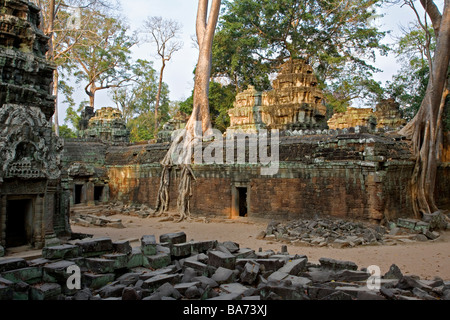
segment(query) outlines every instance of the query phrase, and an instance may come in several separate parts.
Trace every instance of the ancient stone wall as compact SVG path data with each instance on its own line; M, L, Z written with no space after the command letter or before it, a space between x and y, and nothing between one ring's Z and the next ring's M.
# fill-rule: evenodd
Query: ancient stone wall
M0 25L0 234L0 243L7 247L25 244L41 247L46 243L57 241L55 235L67 235L71 229L68 223L68 195L60 179L61 169L61 152L64 142L53 134L50 120L55 108L55 100L51 93L54 66L46 60L45 55L48 48L48 39L40 29L39 8L27 1L17 0L0 0Z
M193 194L190 202L192 213L200 215L214 215L226 217L244 215L265 218L291 219L319 214L348 218L378 221L406 217L412 214L408 189L413 164L408 147L405 143L386 137L364 134L349 134L336 136L284 137L280 140L280 167L277 174L272 176L261 176L259 164L224 165L192 165L197 180L193 184ZM109 149L106 158L111 200L118 200L124 202L144 203L153 208L155 204L159 186L161 169L159 163L167 150L167 145L156 144L154 145L137 145L124 148L114 147ZM172 172L170 191L170 209L175 210L177 195L177 172ZM239 207L239 197L244 197L247 212L242 213ZM438 190L445 188L447 181L438 180ZM447 195L441 197L442 204L449 200Z
M392 99L386 99L376 105L374 112L371 108L358 108L350 107L343 113L336 113L327 121L329 129L340 129L361 126L367 127L372 130L379 129L395 130L400 128L406 124L406 120L402 118L399 108L399 104Z

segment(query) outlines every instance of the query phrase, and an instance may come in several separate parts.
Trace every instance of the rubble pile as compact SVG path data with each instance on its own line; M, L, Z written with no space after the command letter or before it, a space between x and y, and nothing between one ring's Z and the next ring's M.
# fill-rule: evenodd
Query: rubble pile
M268 240L276 240L294 245L317 246L321 247L326 246L338 248L352 247L362 245L370 245L393 244L404 242L435 240L439 238L440 234L437 230L444 230L450 228L445 215L435 213L424 216L423 220L399 218L395 223L389 223L387 227L376 225L365 224L359 221L353 222L346 219L328 218L299 219L283 223L275 221L271 221L259 237Z
M131 247L128 241L113 241L109 238L91 238L73 241L62 245L42 248L42 257L30 261L20 258L0 258L0 300L215 300L425 300L450 299L450 282L436 277L432 280L422 280L418 277L403 275L399 268L393 264L387 273L376 278L365 268L359 269L355 262L321 258L318 264L311 263L305 255L291 255L284 244L280 252L255 250L240 247L237 243L230 241L187 241L185 232L162 234L158 243L153 235L142 236L139 247Z

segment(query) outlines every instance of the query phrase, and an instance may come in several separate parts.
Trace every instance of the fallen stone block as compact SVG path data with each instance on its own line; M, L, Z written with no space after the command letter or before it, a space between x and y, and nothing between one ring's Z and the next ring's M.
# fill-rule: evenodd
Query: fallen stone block
M266 279L269 281L279 282L286 278L289 274L285 272L280 271L276 271L269 275L270 276Z
M297 286L303 287L308 286L312 284L312 281L309 279L305 277L293 276L294 275L289 275L282 280L286 281L290 281L292 285L293 286Z
M240 249L232 254L238 259L245 259L245 258L249 259L253 258L257 258L257 255L256 255L254 250L247 248L240 248Z
M5 251L4 247L0 245L0 257L3 257L5 255Z
M86 268L91 271L95 273L105 274L106 273L110 273L114 272L114 268L115 262L114 260L105 259L101 258L87 258L85 261Z
M44 266L43 269L43 281L47 282L54 283L66 284L67 280L72 274L67 272L68 267L75 265L75 263L71 261L63 260L61 261L55 262Z
M320 265L325 268L333 270L346 270L344 269L352 270L356 270L359 268L358 267L354 262L348 261L337 260L328 258L320 258L319 261Z
M158 275L165 275L174 273L176 269L175 266L168 266L168 267L152 271L149 269L148 268L146 272L142 272L139 277L139 279L144 280L144 281ZM133 269L134 272L136 272L140 270Z
M308 258L303 258L301 259L297 259L289 261L281 268L277 271L288 273L286 274L293 275L298 275L298 274L306 269L307 259Z
M117 241L113 242L113 251L117 253L120 253L127 254L131 253L132 249L131 245L130 245L129 241L125 240L120 240L122 241Z
M160 235L160 243L168 242L170 245L177 244L185 243L186 241L186 234L183 232L177 232L175 233L168 233Z
M398 218L397 222L397 226L405 228L412 230L414 230L415 227L418 220L411 219L399 218Z
M308 296L312 299L316 300L320 300L330 295L335 292L335 289L327 286L316 286L312 285L314 286L309 286L307 289Z
M227 283L220 285L220 289L227 293L233 293L241 295L249 289L245 286L239 283L235 283L235 282L233 283Z
M141 250L143 254L147 256L151 255L155 255L157 252L157 246L156 239L154 235L143 235L141 239Z
M219 284L234 282L236 277L234 271L230 269L222 267L219 267L216 271L212 276L211 279L218 283Z
M182 243L178 244L174 244L172 247L171 251L171 255L175 257L175 258L179 258L186 257L191 255L192 249L191 243Z
M177 282L178 276L174 274L159 274L161 275L156 275L144 281L142 287L144 289L154 290L156 289L165 283L175 284Z
M122 292L122 300L127 301L134 301L141 300L142 298L141 294L134 288L130 287L125 287Z
M14 283L13 288L14 291L13 296L13 300L20 300L22 301L29 300L29 290L30 286L29 284L22 281L18 281L20 282Z
M304 273L304 276L311 279L313 283L323 283L328 282L334 280L335 276L335 272L327 270L314 270L316 271L312 271Z
M239 251L240 247L238 243L230 241L226 241L222 243L221 244L231 253L235 253Z
M56 283L42 283L40 284L36 284L30 287L30 299L33 300L56 300L61 293L62 293L61 287L62 286Z
M2 273L2 277L15 283L21 282L22 281L28 284L34 284L42 281L43 275L42 269L39 267L28 267L26 268L18 269L5 272Z
M89 257L100 256L105 254L110 253L114 250L111 238L102 237L104 238L84 239L75 243L75 244L81 248L81 254L85 257Z
M253 284L256 280L258 276L260 270L260 266L259 263L253 261L251 262L247 262L244 267L244 270L241 272L240 277L241 282L251 284Z
M190 288L192 287L196 287L196 288L200 286L201 284L201 282L199 281L195 281L193 282L188 282L176 284L174 287L180 294L185 295L186 291Z
M184 296L188 299L196 299L201 297L204 292L204 290L203 289L196 286L191 286L184 292Z
M208 264L215 267L221 267L229 269L234 269L236 265L236 258L235 256L231 254L227 254L220 251L214 251L216 250L212 251L208 251Z
M338 281L342 281L351 282L367 280L370 276L370 274L366 272L362 271L347 270L344 270L336 272L335 276L335 280Z
M137 248L132 248L132 251L128 256L127 268L131 269L134 268L138 267L147 266L148 265L148 261L139 247L135 247Z
M157 254L149 256L147 256L149 267L156 269L162 268L168 266L171 262L171 258L170 254L162 253L157 253Z
M219 286L219 285L216 281L211 278L204 276L198 276L193 278L192 277L192 281L199 281L203 289L206 289L206 287L215 288Z
M43 258L51 260L62 259L66 259L71 258L78 257L80 253L80 247L76 245L67 244L63 244L63 245L54 246L50 247L44 247L42 250L42 254Z
M0 273L7 271L28 267L28 265L25 259L21 258L4 258L0 259Z
M114 281L115 275L114 273L102 274L97 274L89 272L86 272L82 274L82 282L85 286L94 290L100 289L101 288Z
M122 293L125 287L125 285L117 283L115 284L110 284L103 287L98 290L97 292L100 296L102 299L113 297L122 297Z
M182 296L174 287L171 283L167 282L164 283L156 289L155 294L162 298L167 298L180 299Z
M49 260L44 258L37 258L27 262L30 267L41 267L52 262L52 261Z
M217 240L210 240L206 241L195 241L191 243L192 249L191 249L192 254L199 253L205 253L210 250L214 249L217 245Z
M76 301L84 301L91 300L93 296L91 290L88 289L90 288L84 288L79 290L74 294L74 295L72 299Z
M398 280L402 279L403 275L400 269L397 265L393 264L389 267L391 268L384 274L383 279L396 279Z
M184 262L184 266L187 267L192 268L195 270L204 274L207 272L207 265L199 261L187 259Z
M127 254L123 253L111 253L113 254L109 254L103 255L103 258L107 260L111 260L115 262L114 263L113 266L114 270L123 269L127 268L128 260L128 258Z

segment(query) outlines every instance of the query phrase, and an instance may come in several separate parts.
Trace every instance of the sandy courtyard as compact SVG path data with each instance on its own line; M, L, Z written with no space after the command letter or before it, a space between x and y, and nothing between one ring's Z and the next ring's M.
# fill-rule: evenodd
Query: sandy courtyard
M342 249L326 247L316 247L287 245L289 254L305 254L311 262L315 263L322 257L353 261L361 268L377 264L380 268L383 275L392 264L396 264L405 275L416 275L423 279L433 279L436 275L445 280L450 280L450 231L445 231L436 241L404 243L393 245L362 246ZM236 220L223 220L215 219L207 223L198 221L176 223L153 217L144 218L122 215L115 215L114 218L121 219L125 228L93 227L84 227L72 224L72 231L75 232L91 234L95 237L105 236L110 237L113 241L126 239L131 241L132 246L138 246L140 237L144 235L155 235L158 241L161 234L182 231L186 233L188 240L206 240L233 241L239 244L241 248L250 248L256 251L272 249L276 252L280 251L283 243L279 242L257 239L257 234L266 229L268 221L243 218Z

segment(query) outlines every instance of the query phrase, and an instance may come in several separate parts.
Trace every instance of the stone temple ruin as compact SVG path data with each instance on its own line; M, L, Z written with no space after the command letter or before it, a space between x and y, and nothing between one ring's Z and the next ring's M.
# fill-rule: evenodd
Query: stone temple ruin
M38 248L55 241L57 236L67 235L70 231L68 223L68 204L69 198L63 182L60 177L63 141L52 134L51 120L55 106L55 101L50 91L54 66L47 62L46 57L48 39L39 28L40 22L39 9L27 1L10 1L2 0L0 4L2 9L0 31L0 113L0 244L7 247L31 244Z
M304 60L299 60L288 61L280 67L280 72L277 77L273 82L273 90L265 92L259 92L252 86L237 95L235 104L233 108L229 110L230 122L229 130L241 130L247 132L254 132L260 129L274 129L285 130L325 128L326 124L325 120L326 108L323 102L323 95L321 91L318 87L318 82L310 65L306 64Z
M424 282L402 275L396 268L384 276L389 285L375 294L366 292L356 284L342 287L334 280L356 282L368 279L369 273L350 262L322 258L319 265L310 264L305 256L289 255L285 250L280 254L240 248L237 243L210 241L187 241L184 234L169 234L158 243L153 235L142 236L139 248L132 248L127 241L112 242L109 238L74 240L69 223L70 207L118 202L155 207L162 169L160 163L168 150L171 132L182 127L187 118L180 114L165 126L156 143L132 144L120 112L112 108L93 109L87 106L82 114L80 138L61 140L52 133L51 120L56 105L51 90L53 66L45 60L48 40L40 30L39 8L24 0L0 0L3 10L0 17L0 250L25 245L42 248L42 258L31 261L12 259L0 260L0 299L110 299L160 299L164 297L195 299L298 299L405 298L405 289L420 298L440 298L450 295L448 282ZM231 125L225 136L230 137L235 131L258 135L262 129L279 129L277 171L270 175L261 175L264 164L250 161L252 157L249 148L242 150L232 146L232 160L245 153L245 162L227 161L191 165L197 180L193 182L190 208L193 215L224 218L252 217L297 221L289 225L269 225L266 235L267 239L279 237L323 246L326 231L315 227L334 224L326 220L317 221L316 216L338 218L343 234L350 228L354 229L346 243L375 241L379 238L363 228L354 228L345 221L350 219L384 225L395 220L410 225L411 207L408 190L414 163L408 143L394 133L376 128L397 128L405 123L392 100L377 106L375 111L353 109L326 122L322 95L310 66L300 59L283 65L271 91L258 92L251 87L237 96L235 105L230 111ZM439 207L449 208L450 154L450 138L447 134L435 189ZM73 265L82 266L85 288L80 291L67 291L65 269ZM169 188L170 210L175 210L178 190L178 173L173 169ZM273 136L259 136L267 139L268 152L274 151ZM204 142L202 153L218 141ZM229 152L224 146L215 146L215 151ZM414 222L412 229L425 226ZM262 158L259 152L254 159ZM437 236L431 232L427 237Z

